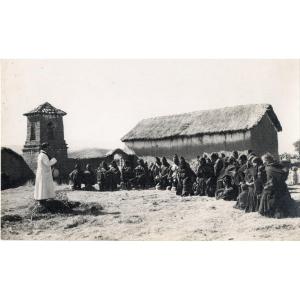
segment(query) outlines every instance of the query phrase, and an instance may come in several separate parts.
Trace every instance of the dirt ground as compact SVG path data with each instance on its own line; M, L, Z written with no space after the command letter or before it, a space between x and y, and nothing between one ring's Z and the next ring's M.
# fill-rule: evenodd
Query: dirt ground
M77 213L63 214L49 214L33 215L31 220L31 210L34 205L33 194L33 186L26 186L2 191L1 210L1 216L12 216L12 219L1 223L1 238L5 240L169 240L201 240L205 241L218 240L300 240L300 218L273 219L265 218L256 213L245 213L232 207L236 203L199 196L182 198L169 191L142 190L107 192L70 191L68 186L57 186L58 197L68 198L69 201L80 201L80 208ZM300 185L289 187L292 195L300 208ZM96 214L94 208L100 211Z

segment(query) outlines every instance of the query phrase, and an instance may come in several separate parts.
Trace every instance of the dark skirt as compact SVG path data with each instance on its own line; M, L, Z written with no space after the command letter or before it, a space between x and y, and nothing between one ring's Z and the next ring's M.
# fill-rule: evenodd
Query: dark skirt
M270 191L266 190L264 190L262 194L259 209L259 213L264 216L271 217L275 217L279 218L286 217L292 217L296 216L297 211L296 207L295 202L290 196L289 192L287 191L279 196L278 196Z
M187 177L183 179L179 179L176 192L177 195L186 196L190 196L194 194L193 189L193 183L191 178L189 177Z
M216 185L216 181L214 177L209 178L206 182L206 195L209 197L215 197L216 187L217 187Z
M242 191L237 198L237 202L235 206L233 207L241 210L246 210L248 203L248 192L246 191Z
M250 185L248 192L247 203L246 210L244 211L249 212L256 212L258 209L258 202L257 195L256 195L254 187L251 187Z
M197 178L195 183L194 184L194 191L195 195L204 196L206 195L206 179L202 178Z

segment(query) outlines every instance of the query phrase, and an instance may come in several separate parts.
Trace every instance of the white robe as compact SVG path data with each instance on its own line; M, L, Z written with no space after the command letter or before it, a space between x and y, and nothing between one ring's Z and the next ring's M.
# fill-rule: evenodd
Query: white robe
M41 151L39 155L38 154L37 167L35 185L34 195L34 199L37 200L44 200L48 199L56 197L55 196L54 186L52 174L51 170L51 166L55 164L57 162L55 158L53 158L50 160L45 152Z

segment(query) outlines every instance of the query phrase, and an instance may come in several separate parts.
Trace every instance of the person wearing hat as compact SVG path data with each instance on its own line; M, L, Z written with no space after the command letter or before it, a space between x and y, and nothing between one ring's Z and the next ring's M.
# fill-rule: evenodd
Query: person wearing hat
M54 186L51 168L57 161L54 157L50 159L49 152L49 144L44 142L41 146L41 150L38 156L37 161L37 167L35 184L34 195L34 199L41 204L45 204L46 200L55 198Z

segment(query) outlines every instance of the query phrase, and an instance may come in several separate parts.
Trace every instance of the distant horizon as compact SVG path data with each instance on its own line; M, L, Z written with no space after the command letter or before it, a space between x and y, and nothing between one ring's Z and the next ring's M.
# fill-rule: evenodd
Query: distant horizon
M92 147L76 148L72 148L68 147L68 152L71 151L76 151L96 149L106 150L108 151L113 150L111 147L111 149L103 147ZM20 153L20 152L24 146L25 145L8 145L4 144L0 146L3 147L9 148L13 150L15 150L12 148L19 149L18 153ZM125 147L120 147L120 149L122 149ZM16 150L15 152L17 152Z

